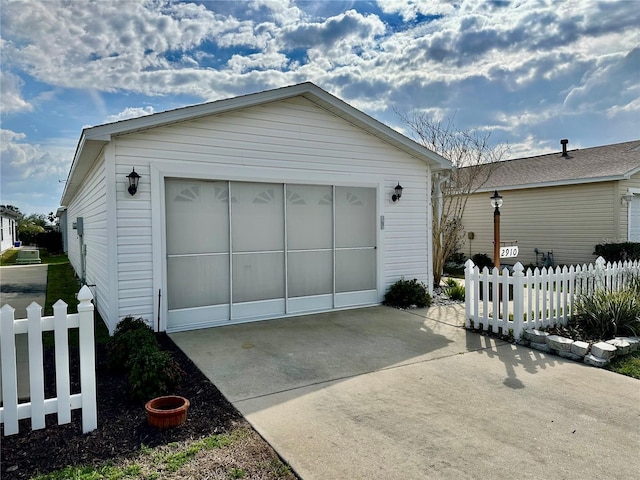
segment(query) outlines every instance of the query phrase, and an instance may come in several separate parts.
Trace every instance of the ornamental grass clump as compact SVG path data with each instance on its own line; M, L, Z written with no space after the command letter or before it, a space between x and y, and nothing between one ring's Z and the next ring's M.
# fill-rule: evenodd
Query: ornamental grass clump
M449 278L445 283L445 292L448 297L452 300L457 301L465 301L465 287L459 284L455 279Z
M576 304L576 313L572 322L582 330L587 338L594 340L607 340L619 336L640 336L640 282L636 281L634 283L622 289L615 291L601 289L589 295L581 295Z
M409 308L414 306L420 308L431 306L431 298L424 283L420 282L416 279L411 280L400 280L390 287L388 291L385 295L384 304L398 308Z

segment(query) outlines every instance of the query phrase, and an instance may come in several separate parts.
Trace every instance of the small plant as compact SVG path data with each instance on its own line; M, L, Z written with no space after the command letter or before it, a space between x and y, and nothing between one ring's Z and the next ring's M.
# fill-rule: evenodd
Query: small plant
M617 336L628 335L635 336L640 334L640 296L635 286L629 286L617 291L599 290L589 295L581 295L578 299L576 306L577 313L572 320L584 331L584 334L593 339L607 340Z
M247 472L243 469L239 468L231 468L228 473L229 473L229 478L234 479L240 479L245 477L246 473Z
M494 264L490 257L484 253L476 253L471 259L476 266L482 271L485 267L492 268Z
M465 297L465 287L459 284L455 279L449 278L445 283L445 292L448 297L452 300L457 301L464 301Z
M416 279L411 280L400 280L390 287L385 296L384 303L386 305L401 308L407 308L414 306L421 308L431 306L431 298L424 283L420 282Z

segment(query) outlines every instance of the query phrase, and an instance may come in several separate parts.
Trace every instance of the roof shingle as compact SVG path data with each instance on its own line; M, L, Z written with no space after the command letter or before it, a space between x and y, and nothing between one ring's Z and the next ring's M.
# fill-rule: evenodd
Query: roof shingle
M482 190L513 187L518 188L615 180L627 178L640 170L640 140L590 148L569 150L568 157L563 157L561 152L500 162L487 182L482 186Z

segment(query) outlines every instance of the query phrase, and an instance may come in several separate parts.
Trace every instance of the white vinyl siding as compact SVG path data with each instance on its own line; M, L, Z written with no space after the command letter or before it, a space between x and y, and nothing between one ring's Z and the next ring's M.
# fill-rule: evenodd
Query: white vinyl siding
M161 182L151 184L150 165L169 165L172 171L196 171L205 173L190 176L194 178L272 182L371 186L371 183L383 185L383 208L378 213L385 216L383 281L386 288L402 276L428 282L427 227L427 190L428 168L424 163L318 107L307 99L297 98L126 135L114 138L117 179L117 231L120 314L131 313L155 320L158 292L152 280L160 267L152 265L153 243L162 241L152 236L151 192L161 188ZM139 193L132 199L126 192L126 176L133 166L141 176ZM393 189L399 181L404 188L402 200L392 205L390 198ZM375 225L380 229L380 218Z
M108 323L111 318L110 287L110 274L108 252L109 236L114 234L109 231L107 217L107 189L105 175L105 157L101 155L83 181L71 204L67 206L67 253L71 264L80 279L84 272L86 285L96 285L91 288L95 296L95 305L103 319ZM77 222L77 217L82 217L84 227L83 242L86 248L86 263L82 272L81 245L77 230L73 229L73 224Z
M151 245L152 241L151 228L151 210L148 162L117 164L116 169L116 197L117 209L116 216L117 238L117 266L118 310L117 315L119 319L129 315L146 319L150 324L154 326L153 305L157 298L157 292L153 293L153 274ZM141 177L138 190L134 198L127 192L128 182L126 177L134 167Z
M593 254L595 245L615 240L617 235L615 228L616 205L620 203L620 198L615 195L614 181L589 184L514 190L500 190L504 203L501 209L501 241L518 241L519 257L512 259L502 259L502 264L536 264L535 247L541 252L553 251L555 265L590 263L596 258ZM463 218L465 244L461 251L467 256L479 253L487 253L493 260L493 210L490 204L490 191L471 195ZM467 237L467 232L474 232L475 238L471 241Z
M16 220L12 217L5 217L0 217L1 225L1 231L2 233L0 250L3 252L13 247L16 240L15 236L16 226Z

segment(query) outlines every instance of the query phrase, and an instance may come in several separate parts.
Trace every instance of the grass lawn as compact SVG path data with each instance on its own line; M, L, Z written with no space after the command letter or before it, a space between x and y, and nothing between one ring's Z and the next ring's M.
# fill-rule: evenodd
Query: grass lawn
M623 357L616 358L606 367L611 371L638 379L640 379L640 349L631 354Z

